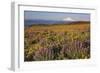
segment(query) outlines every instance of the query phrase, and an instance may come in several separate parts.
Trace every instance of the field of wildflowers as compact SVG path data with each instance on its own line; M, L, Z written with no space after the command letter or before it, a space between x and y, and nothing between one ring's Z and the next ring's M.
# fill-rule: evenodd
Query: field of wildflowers
M24 61L39 61L56 60L79 59L86 59L90 58L90 27L89 23L85 24L79 24L63 25L40 25L42 26L38 25L34 25L29 27L24 28Z

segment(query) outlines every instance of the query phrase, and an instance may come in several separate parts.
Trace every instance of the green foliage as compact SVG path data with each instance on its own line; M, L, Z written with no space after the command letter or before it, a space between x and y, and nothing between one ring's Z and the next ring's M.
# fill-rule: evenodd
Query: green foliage
M81 31L76 32L72 31L57 32L48 30L44 31L46 30L42 31L35 32L37 31L32 31L32 33L25 32L24 45L25 50L24 53L24 60L27 61L37 61L52 60L57 60L72 59L86 59L90 58L90 32L84 31L81 32Z

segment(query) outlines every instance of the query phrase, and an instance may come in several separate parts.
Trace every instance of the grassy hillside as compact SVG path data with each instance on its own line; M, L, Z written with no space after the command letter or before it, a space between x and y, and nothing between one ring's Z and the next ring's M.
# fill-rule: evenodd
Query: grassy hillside
M89 23L81 24L83 23L78 23L74 24L67 24L69 25L65 24L61 24L47 25L43 26L45 25L38 26L40 25L34 25L29 28L29 26L27 30L26 28L25 31L29 32L34 31L50 31L59 32L72 31L90 31L90 27Z

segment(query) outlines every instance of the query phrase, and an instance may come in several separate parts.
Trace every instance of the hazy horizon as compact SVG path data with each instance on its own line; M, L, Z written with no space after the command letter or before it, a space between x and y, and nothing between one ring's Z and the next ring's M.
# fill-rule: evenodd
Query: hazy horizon
M25 25L39 24L56 24L63 23L61 24L66 23L80 21L90 21L90 14L84 13L75 13L61 12L51 12L37 11L24 11L24 21Z
M24 20L47 20L60 21L90 21L90 14L86 13L75 13L61 12L51 12L37 11L24 11Z

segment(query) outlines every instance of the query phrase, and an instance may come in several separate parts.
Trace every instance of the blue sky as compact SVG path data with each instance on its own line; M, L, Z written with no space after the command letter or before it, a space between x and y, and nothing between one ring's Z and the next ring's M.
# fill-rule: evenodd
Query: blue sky
M86 13L69 13L65 12L67 13L63 12L50 12L36 11L24 11L24 19L27 20L34 20L38 19L41 20L39 19L46 20L58 20L71 21L90 21L90 14Z

